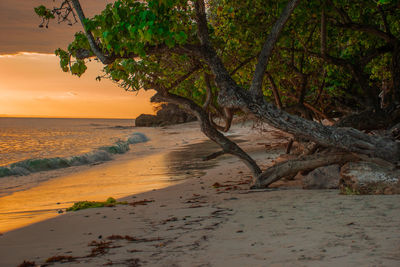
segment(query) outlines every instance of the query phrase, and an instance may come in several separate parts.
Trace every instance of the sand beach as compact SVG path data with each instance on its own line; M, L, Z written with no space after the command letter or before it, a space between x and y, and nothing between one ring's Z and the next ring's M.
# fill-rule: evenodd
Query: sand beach
M17 229L5 232L0 237L0 266L17 266L25 262L26 266L127 266L400 266L400 195L351 196L339 194L339 190L303 190L298 180L278 182L273 188L266 190L249 190L249 173L244 165L235 157L224 156L215 160L200 171L191 170L185 179L168 184L149 186L142 192L135 192L120 199L130 204L64 213L58 216ZM254 130L251 123L235 125L229 133L265 168L273 163L274 159L284 152L285 135L264 125L264 130ZM206 140L196 122L162 128L164 140L154 140L142 145L153 147L152 151L162 149L168 150L200 144ZM90 176L102 175L109 176L126 171L134 160L124 156L117 160L68 174L83 178L91 172ZM117 168L118 164L125 164L123 168ZM154 128L146 131L159 131Z

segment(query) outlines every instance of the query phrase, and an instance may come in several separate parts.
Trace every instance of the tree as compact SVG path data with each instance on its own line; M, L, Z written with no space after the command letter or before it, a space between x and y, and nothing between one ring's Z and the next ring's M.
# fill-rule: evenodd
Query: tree
M157 91L154 99L178 104L196 116L205 135L221 146L222 150L213 154L209 159L227 153L237 156L250 168L254 177L254 187L264 187L294 171L309 170L323 165L354 160L356 153L379 158L394 163L400 160L400 147L398 142L390 137L367 134L356 129L326 126L311 119L316 116L330 119L323 107L328 101L329 106L344 105L351 100L358 106L380 111L376 85L371 79L371 73L377 73L390 65L391 88L394 93L390 105L390 110L397 110L398 96L399 48L399 9L396 1L381 1L362 4L366 1L310 1L290 0L286 2L278 1L251 1L203 0L189 1L179 0L117 1L108 5L102 13L90 19L86 18L78 0L63 0L60 7L51 10L40 6L36 12L47 22L55 13L61 21L71 17L79 19L85 31L77 33L66 51L60 49L56 51L63 70L79 76L86 71L85 60L94 58L104 63L104 74L99 79L106 78L111 79L127 90L153 89ZM253 114L260 120L304 140L308 140L322 147L333 147L342 153L322 156L318 155L304 156L299 161L276 166L263 172L254 160L236 144L220 133L229 129L232 115L235 110ZM302 118L284 111L283 104L288 107L294 103L297 110L311 110L313 114ZM212 113L220 113L225 119L225 126L219 126L213 120ZM372 62L382 64L377 67L363 68L360 63ZM350 93L339 92L354 80L357 85L349 86ZM309 98L314 98L314 104L307 103ZM394 116L389 124L393 124L398 117ZM389 52L392 58L385 65ZM343 36L338 39L330 38L337 35ZM365 5L366 11L358 11ZM334 9L328 11L328 4ZM272 97L276 105L271 103Z

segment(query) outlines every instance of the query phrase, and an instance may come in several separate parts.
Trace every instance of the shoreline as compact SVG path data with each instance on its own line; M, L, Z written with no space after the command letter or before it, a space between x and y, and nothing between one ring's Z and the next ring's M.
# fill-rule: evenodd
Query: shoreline
M136 128L140 131L144 132L154 140L133 145L131 150L122 155L115 155L113 161L105 161L100 164L79 166L49 171L35 173L31 175L19 177L2 178L0 186L5 187L9 184L20 185L0 197L0 234L38 221L56 216L76 201L103 201L109 197L119 198L125 196L150 190L156 188L160 188L180 182L190 175L199 175L206 166L210 166L215 163L203 163L198 159L199 155L186 151L190 149L198 150L199 146L205 148L209 147L209 142L195 134L191 134L189 142L173 142L166 140L171 135L181 137L175 130L188 127L184 125L175 127L162 129L148 128ZM165 137L161 136L160 132L164 132ZM170 150L173 144L175 149Z
M135 204L105 208L89 209L70 213L0 235L0 265L16 266L26 260L42 264L49 258L56 256L75 257L67 266L101 266L105 264L116 266L199 266L388 266L398 266L400 259L400 195L352 196L339 195L338 190L301 190L297 181L281 182L276 189L248 191L249 172L236 158L225 156L218 159L218 165L206 170L206 175L194 177L176 185L127 197L122 199ZM266 167L283 151L279 149L266 153L257 136L246 133L241 138L247 138L241 145ZM143 205L137 204L144 200L151 201Z

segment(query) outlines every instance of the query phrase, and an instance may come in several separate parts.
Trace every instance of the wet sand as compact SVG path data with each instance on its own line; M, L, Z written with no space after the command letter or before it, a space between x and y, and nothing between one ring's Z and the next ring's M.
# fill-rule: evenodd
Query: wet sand
M29 176L9 177L0 179L4 189L7 183L18 185L18 179L22 187L15 186L16 192L3 190L8 193L0 197L0 233L8 231L59 215L59 213L76 202L84 200L91 201L103 201L109 197L120 198L134 194L166 187L181 182L189 177L203 175L202 170L215 165L216 161L204 162L201 158L211 153L216 149L216 145L203 137L189 132L191 145L186 140L182 141L183 136L179 136L176 132L168 128L158 129L137 128L133 131L147 132L148 138L152 139L148 143L131 145L132 150L124 155L117 155L115 160L92 166L85 166L73 167L60 170L36 173ZM174 141L175 135L180 137Z
M73 212L23 228L8 232L0 237L0 266L16 266L26 260L42 264L51 257L60 256L58 260L71 260L68 264L56 262L54 266L101 266L105 265L120 266L400 266L400 196L344 196L333 190L312 191L299 189L297 181L280 183L279 189L248 191L249 172L236 158L225 156L217 160L218 164L207 171L205 175L194 175L184 182L162 189L122 198L132 204L108 208L91 209ZM265 152L265 142L276 143L276 133L266 132L261 137L257 132L235 126L233 133L248 141L240 144L266 167L282 152L282 147Z

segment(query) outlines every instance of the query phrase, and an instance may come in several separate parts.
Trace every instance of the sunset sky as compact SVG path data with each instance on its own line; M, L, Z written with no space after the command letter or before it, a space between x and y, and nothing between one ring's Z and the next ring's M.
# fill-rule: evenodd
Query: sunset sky
M72 39L75 32L81 30L79 23L71 27L65 24L58 24L52 21L48 29L38 27L41 21L34 13L33 8L43 3L50 7L54 5L52 0L22 0L18 1L0 0L0 116L21 116L111 118L134 118L142 113L153 113L149 99L153 93L143 91L138 94L125 91L112 82L104 80L99 82L94 79L101 73L101 64L93 62L88 65L88 71L80 78L61 71L58 58L53 53L57 47L65 48ZM100 11L111 0L83 0L82 5L88 17Z

